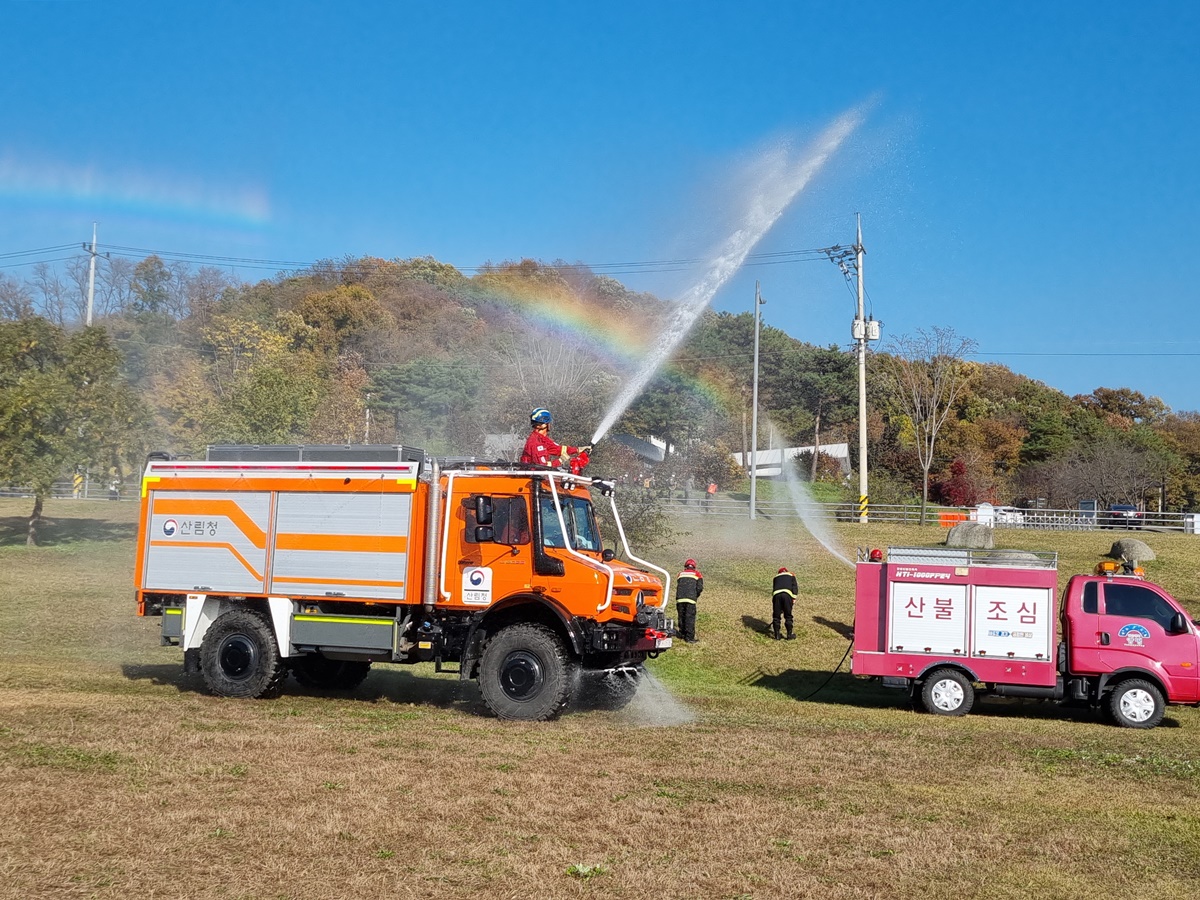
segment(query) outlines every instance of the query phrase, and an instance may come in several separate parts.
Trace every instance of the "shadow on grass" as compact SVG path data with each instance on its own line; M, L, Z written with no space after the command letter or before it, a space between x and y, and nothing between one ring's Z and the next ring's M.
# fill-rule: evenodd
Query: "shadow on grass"
M813 616L812 621L816 624L827 628L833 631L849 642L853 637L853 627L844 623L832 621L820 616ZM765 619L749 615L742 615L741 619L744 629L757 633L771 635L772 629L771 623Z
M100 519L43 517L38 533L38 547L62 546L84 542L128 542L136 538L137 525L132 523L116 523ZM0 517L0 546L25 546L28 532L28 517Z
M771 634L771 625L767 620L748 615L741 616L743 627L756 633Z
M843 672L830 673L826 671L789 669L774 675L760 670L743 679L743 684L774 690L798 701L879 709L883 708L914 709L914 714L926 715L923 710L915 709L906 690L884 687L875 682ZM1054 720L1099 724L1106 722L1100 712L1087 707L1030 699L986 696L978 696L969 715L1001 719ZM1179 728L1182 723L1170 717L1169 712L1158 727Z
M386 700L398 703L410 703L444 709L456 709L475 714L487 714L477 684L444 677L429 677L391 667L376 666L360 686L352 690L323 690L304 687L290 677L284 681L283 697L333 697L370 702ZM158 665L123 664L122 675L130 681L146 681L159 686L173 687L181 693L208 694L202 676L184 673L182 663Z
M848 673L794 669L788 669L778 673L769 673L759 670L742 679L743 684L775 691L796 700L870 707L885 707L905 705L907 698L903 692L886 689Z
M460 680L455 677L433 676L385 665L374 667L361 685L351 690L323 690L304 687L290 676L285 682L282 697L336 698L367 703L383 701L459 711L466 714L490 718L492 714L485 705L477 682ZM609 711L621 708L632 699L633 693L604 687L600 672L581 673L567 714L602 710ZM126 679L174 688L181 693L208 694L202 676L185 674L181 664L151 665L124 664L121 669Z
M813 616L812 621L816 624L826 627L832 630L848 641L853 639L853 626L847 624L826 619L820 616Z

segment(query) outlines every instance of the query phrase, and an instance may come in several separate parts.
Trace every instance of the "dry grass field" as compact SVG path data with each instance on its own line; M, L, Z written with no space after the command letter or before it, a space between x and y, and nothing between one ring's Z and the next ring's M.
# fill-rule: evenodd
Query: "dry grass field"
M852 616L852 572L795 523L683 517L673 546L653 558L672 569L695 555L706 577L696 645L678 647L650 664L654 679L621 714L582 709L545 724L502 723L483 714L476 688L425 668L378 667L354 694L318 697L292 682L279 700L247 702L213 698L182 672L180 651L158 646L158 621L135 618L131 577L136 508L132 503L52 502L43 549L22 546L27 500L0 500L0 885L2 897L191 898L772 898L1178 898L1191 895L1200 868L1200 711L1170 707L1164 725L1147 733L1108 726L1090 713L1031 701L984 700L964 719L944 719L909 711L901 694L833 670L845 653ZM1148 571L1200 615L1200 536L1142 534L1159 556ZM1062 576L1091 569L1115 534L1000 531L998 545L1060 551ZM785 562L801 580L797 642L768 640L770 577ZM941 529L848 524L833 528L838 547L940 542Z

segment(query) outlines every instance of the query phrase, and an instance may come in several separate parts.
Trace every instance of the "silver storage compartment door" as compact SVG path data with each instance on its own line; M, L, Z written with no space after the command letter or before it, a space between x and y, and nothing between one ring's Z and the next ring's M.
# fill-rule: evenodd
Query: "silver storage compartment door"
M215 592L258 595L264 592L267 541L271 496L268 492L155 491L152 495L146 549L147 553L143 589L177 592Z
M277 595L402 600L407 596L408 543L412 508L412 494L403 493L282 492L278 495L275 540L270 591Z

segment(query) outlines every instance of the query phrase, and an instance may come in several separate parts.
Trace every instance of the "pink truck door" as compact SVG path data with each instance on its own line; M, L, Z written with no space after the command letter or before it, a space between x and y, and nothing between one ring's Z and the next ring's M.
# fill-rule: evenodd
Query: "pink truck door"
M1200 683L1197 679L1197 639L1190 624L1187 633L1171 634L1169 630L1171 620L1180 610L1164 596L1146 584L1136 582L1108 581L1102 585L1102 610L1098 620L1102 639L1107 634L1107 642L1100 650L1108 672L1131 665L1155 671L1159 662L1168 679L1169 700L1176 702L1196 702L1200 693Z
M1111 670L1101 658L1102 638L1099 621L1099 584L1094 581L1087 581L1081 587L1082 595L1079 600L1069 599L1063 623L1063 632L1066 639L1069 653L1068 668L1073 674L1094 674Z

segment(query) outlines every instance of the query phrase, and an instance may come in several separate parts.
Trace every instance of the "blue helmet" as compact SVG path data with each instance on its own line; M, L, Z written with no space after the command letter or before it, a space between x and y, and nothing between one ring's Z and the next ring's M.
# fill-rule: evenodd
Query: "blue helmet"
M551 414L548 409L539 407L533 410L530 415L531 425L550 424L552 420Z

